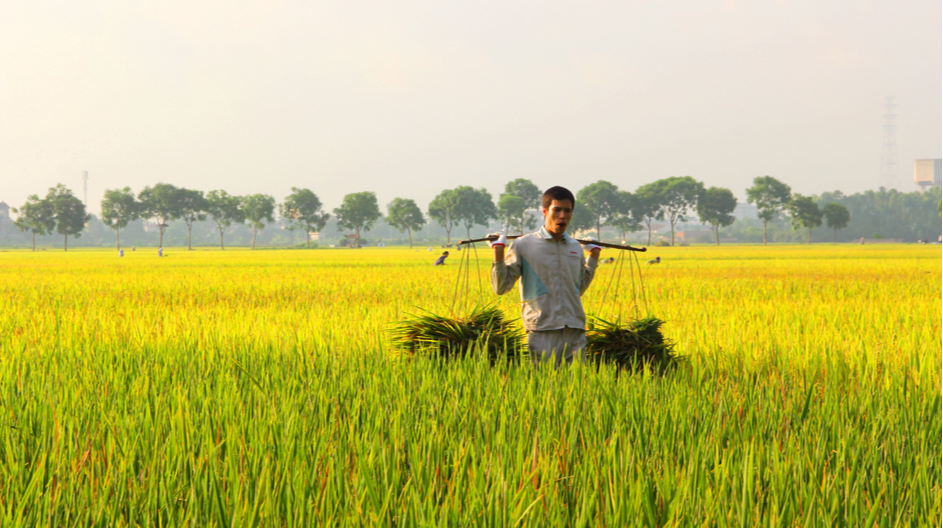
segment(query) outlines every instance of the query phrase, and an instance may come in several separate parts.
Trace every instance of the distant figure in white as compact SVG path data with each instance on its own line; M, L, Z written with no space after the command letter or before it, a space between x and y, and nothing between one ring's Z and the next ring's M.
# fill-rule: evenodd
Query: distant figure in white
M163 251L162 247L158 249L158 257L163 257Z
M648 265L652 265L661 263L660 262L660 256L656 256L655 258L646 262L647 264Z

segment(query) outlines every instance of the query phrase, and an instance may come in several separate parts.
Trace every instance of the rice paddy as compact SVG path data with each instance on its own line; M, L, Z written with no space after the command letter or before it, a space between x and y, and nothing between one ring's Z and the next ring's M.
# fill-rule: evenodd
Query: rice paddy
M220 251L165 249L166 258L141 248L118 259L113 251L0 252L0 526L941 526L941 248L911 245L815 246L658 248L662 264L643 267L645 301L616 293L604 299L602 286L617 267L604 265L584 299L587 312L608 320L650 312L666 322L659 329L686 361L665 375L585 365L557 371L524 363L491 363L485 350L445 364L423 356L401 356L391 342L391 325L423 310L449 315L457 266L431 267L437 253L404 249ZM473 299L519 317L517 293L496 299L488 286L489 258L480 250L468 287Z

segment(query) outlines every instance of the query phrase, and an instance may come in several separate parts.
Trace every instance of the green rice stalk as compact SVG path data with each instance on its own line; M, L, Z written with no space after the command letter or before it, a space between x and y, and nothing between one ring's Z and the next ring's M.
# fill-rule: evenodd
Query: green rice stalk
M635 370L648 366L658 372L662 372L676 365L679 359L674 350L674 344L666 340L660 328L665 322L656 317L650 315L623 325L621 322L611 322L598 317L592 317L586 332L587 339L586 354L598 364L605 362L614 364L624 369Z
M501 359L509 360L519 357L523 349L523 338L518 328L513 325L513 321L506 319L501 311L492 305L476 305L469 316L462 318L451 318L423 310L425 314L413 315L408 319L395 323L391 330L393 344L395 348L411 355L422 354L445 360L465 357L469 351L479 348L487 352L488 359L493 363Z

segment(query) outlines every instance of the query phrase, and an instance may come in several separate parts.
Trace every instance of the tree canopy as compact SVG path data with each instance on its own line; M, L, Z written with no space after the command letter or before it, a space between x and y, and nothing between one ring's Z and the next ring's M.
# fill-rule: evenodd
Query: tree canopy
M696 209L701 222L710 224L714 228L715 234L716 244L719 245L719 227L724 226L728 226L735 221L735 217L731 215L737 205L737 201L732 191L726 188L716 187L711 187L703 190L697 201Z
M357 244L359 248L360 232L369 230L381 216L375 192L364 192L352 193L345 196L342 205L334 210L339 227L354 230L357 236Z
M747 190L747 201L757 207L757 217L763 221L764 231L764 244L767 244L767 226L770 221L789 204L791 195L791 187L770 176L763 176L754 178L752 187Z
M574 208L574 215L577 208L585 209L593 219L593 223L597 233L596 237L601 240L601 228L604 223L618 218L623 209L618 188L613 184L604 180L600 180L588 185L579 191L577 195L577 204Z
M18 217L14 224L20 231L29 231L32 235L32 248L34 252L36 247L35 240L36 235L46 235L52 233L56 225L52 203L44 198L42 200L37 194L29 195L26 203L17 211Z
M265 222L274 222L275 200L271 195L263 194L255 194L242 197L241 208L244 213L246 222L253 231L252 249L255 249L257 232L265 227Z
M389 206L387 221L390 225L401 232L405 231L408 233L410 249L413 247L411 233L422 229L426 222L420 210L413 199L395 198Z
M823 213L812 197L804 196L800 194L794 194L787 206L792 226L797 230L802 227L808 228L808 243L811 244L812 229L822 224Z
M73 195L72 191L60 183L55 187L49 189L46 198L51 204L56 232L64 236L64 250L68 250L68 237L71 235L79 239L89 217L82 201Z
M221 250L224 249L224 231L234 223L241 223L245 222L245 212L241 209L242 202L242 198L238 196L229 195L225 190L212 190L206 196L207 201L206 210L208 215L216 225L219 233Z
M833 242L837 243L837 231L847 226L850 220L850 213L846 206L833 202L826 205L822 210L827 226L833 229L834 237Z
M104 224L114 230L116 235L116 245L120 249L120 243L119 232L126 227L132 221L139 218L140 212L140 205L134 195L130 187L126 187L122 189L110 189L105 191L103 200L101 202L101 217Z
M170 222L180 218L183 214L181 202L178 200L179 188L170 184L159 183L152 187L145 187L138 196L142 217L155 220L159 231L159 246L163 247L163 236Z
M288 217L301 228L305 229L306 239L306 247L310 247L310 232L321 232L328 221L330 214L323 211L321 201L311 189L291 187L292 193L286 197L283 207L282 218Z

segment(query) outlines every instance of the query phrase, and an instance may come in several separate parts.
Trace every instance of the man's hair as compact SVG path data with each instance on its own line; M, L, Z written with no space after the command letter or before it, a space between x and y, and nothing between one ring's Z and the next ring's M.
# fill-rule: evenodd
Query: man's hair
M542 208L549 208L553 200L563 201L564 200L569 200L574 208L576 203L574 195L566 188L559 186L554 186L545 191L542 197Z

